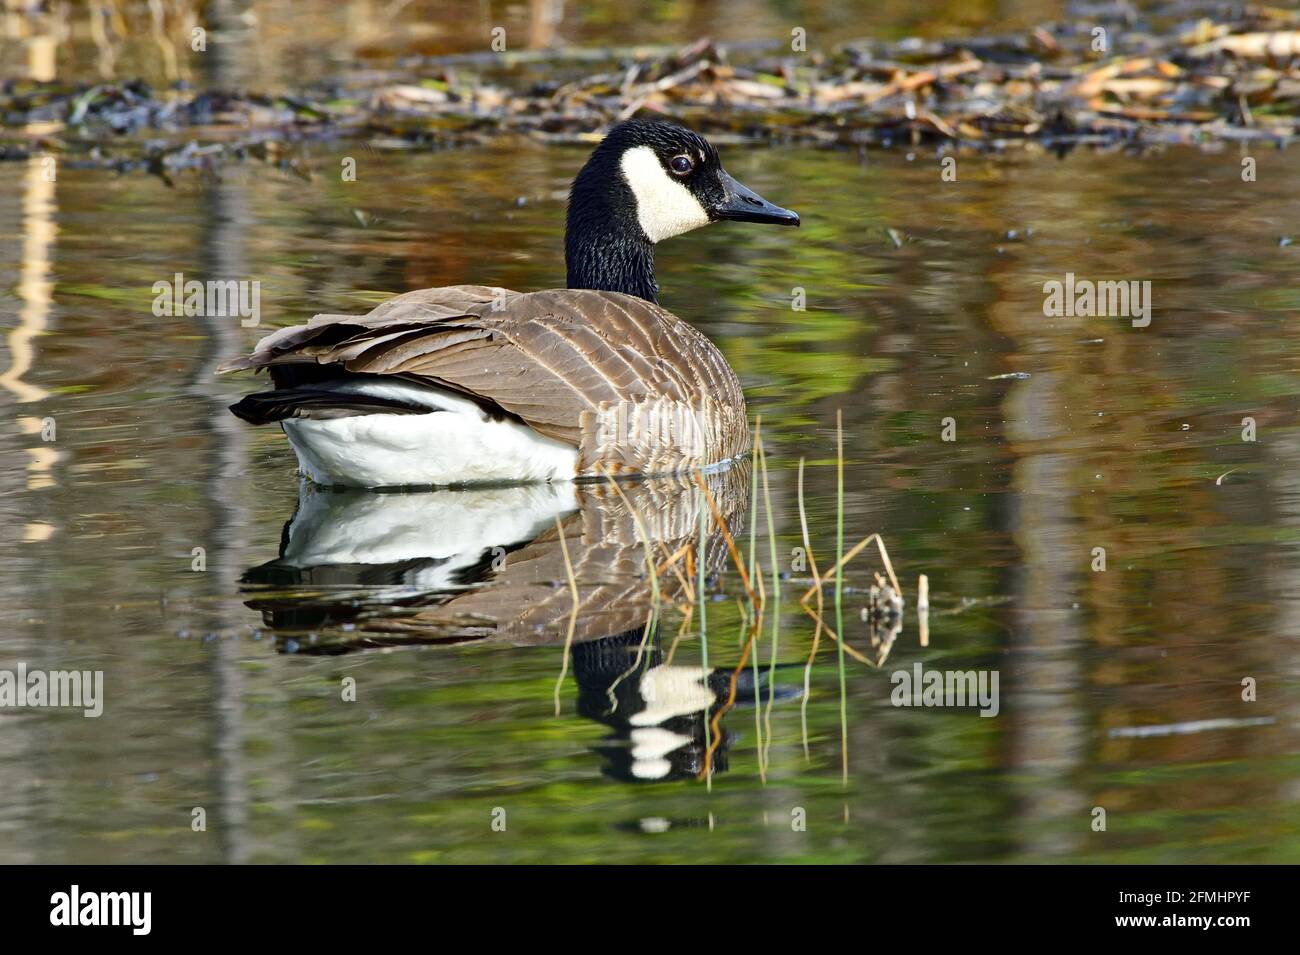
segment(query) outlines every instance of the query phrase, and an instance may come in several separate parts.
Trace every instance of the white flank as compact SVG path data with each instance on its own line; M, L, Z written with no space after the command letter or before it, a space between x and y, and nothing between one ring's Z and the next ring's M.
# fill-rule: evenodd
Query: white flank
M682 183L673 179L663 167L655 152L649 146L638 146L624 152L620 162L622 173L635 197L639 222L646 236L655 243L708 224L710 220L702 205Z
M339 384L338 390L398 397L442 410L427 414L367 414L325 419L291 419L283 422L285 432L297 453L302 473L314 482L329 486L375 487L438 486L498 482L529 482L574 479L578 452L573 447L540 434L513 420L492 420L474 403L443 390L400 381L382 382L366 379Z

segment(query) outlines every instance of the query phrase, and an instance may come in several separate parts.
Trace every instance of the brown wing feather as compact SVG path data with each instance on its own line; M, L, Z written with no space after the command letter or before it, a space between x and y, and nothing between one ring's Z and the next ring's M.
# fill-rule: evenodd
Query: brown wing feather
M631 296L587 290L551 290L526 294L480 286L452 286L415 291L394 297L363 316L319 315L303 326L279 330L261 340L250 355L227 362L221 372L293 363L336 364L354 373L399 375L446 387L496 405L543 434L579 448L579 475L613 472L661 473L714 463L743 453L749 440L742 392L733 371L705 336L660 307Z

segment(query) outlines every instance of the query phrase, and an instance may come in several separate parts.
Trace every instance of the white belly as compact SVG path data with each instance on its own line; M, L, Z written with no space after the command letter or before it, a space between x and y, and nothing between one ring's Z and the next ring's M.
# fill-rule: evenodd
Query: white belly
M385 387L385 391L417 393L431 405L444 409L427 414L368 414L326 419L291 419L283 422L284 430L297 454L301 472L317 484L365 487L435 486L490 483L572 480L576 473L577 450L512 420L490 420L473 402L440 391L399 384Z

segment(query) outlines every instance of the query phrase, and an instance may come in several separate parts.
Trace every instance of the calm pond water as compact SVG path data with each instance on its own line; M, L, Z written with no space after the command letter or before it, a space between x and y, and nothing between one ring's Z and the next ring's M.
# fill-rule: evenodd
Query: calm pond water
M312 182L256 164L176 180L63 169L51 185L33 165L9 165L1 193L0 432L0 666L103 670L103 717L50 708L0 711L0 862L1300 861L1300 545L1300 294L1296 289L1300 170L1287 152L1260 153L1258 182L1243 183L1236 151L959 159L958 182L942 183L936 156L722 148L736 177L805 217L801 231L719 226L660 247L663 303L713 337L739 372L766 439L772 543L761 481L755 522L749 467L711 477L711 494L748 555L752 530L770 607L746 658L740 579L708 514L705 601L690 602L701 502L693 482L404 494L337 494L300 486L282 434L246 428L224 409L254 384L211 369L268 330L322 312L361 311L395 291L466 281L531 289L561 284L564 192L582 151L505 142L498 147L413 155L355 149L359 181L338 181L343 147L309 154ZM849 563L842 615L848 646L842 690L835 644L816 625L798 601L808 587L798 509L798 460L803 457L808 536L823 572L836 551L836 412L844 415L844 546L880 531L908 600L900 631L889 633L860 618L878 561L872 548ZM228 319L155 318L151 286L176 274L261 281L261 328ZM1043 282L1077 277L1151 281L1152 320L1044 317ZM914 668L997 671L1000 712L891 706L891 673ZM646 544L661 563L662 612L647 636ZM929 576L928 645L921 646L916 608L917 575ZM574 616L566 550L580 591Z

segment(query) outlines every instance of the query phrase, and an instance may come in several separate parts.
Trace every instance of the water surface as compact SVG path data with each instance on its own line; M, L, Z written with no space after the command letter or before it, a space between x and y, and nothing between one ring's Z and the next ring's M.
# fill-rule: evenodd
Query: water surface
M644 543L662 556L695 545L702 505L694 484L531 491L330 496L300 485L283 435L244 427L224 409L253 383L211 371L268 330L322 312L362 311L395 291L464 281L529 289L562 284L563 195L582 152L513 142L486 149L396 155L357 147L359 181L339 182L344 145L307 154L312 181L252 163L175 181L67 169L45 184L38 165L12 165L0 196L0 282L6 339L0 360L1 666L104 670L104 716L55 709L0 712L0 861L492 862L497 861L1299 861L1296 719L1300 701L1300 456L1296 258L1300 171L1286 152L1260 154L1258 182L1243 184L1235 151L960 159L958 182L943 183L933 154L724 149L736 177L805 217L800 232L722 225L659 248L663 302L721 345L763 421L775 542L750 517L752 471L714 476L746 555L752 527L772 607L716 729L743 651L742 587L706 506L705 636L690 575L664 574L661 613L647 635ZM868 551L849 564L843 620L850 647L842 699L835 644L823 634L804 682L816 625L798 605L809 575L801 556L796 464L804 456L808 534L823 570L836 548L836 412L843 413L846 545L882 532L909 602L900 632L883 634L859 618L878 563ZM262 324L153 316L151 286L175 275L260 280ZM891 672L923 667L999 671L1001 712L891 707ZM1042 284L1066 275L1153 282L1153 320L1044 317ZM929 646L920 646L914 603L917 575L930 579ZM561 533L581 591L574 618ZM1242 679L1257 681L1258 701L1242 702ZM1093 807L1107 810L1107 831L1092 831ZM194 808L206 809L207 831L191 831Z

